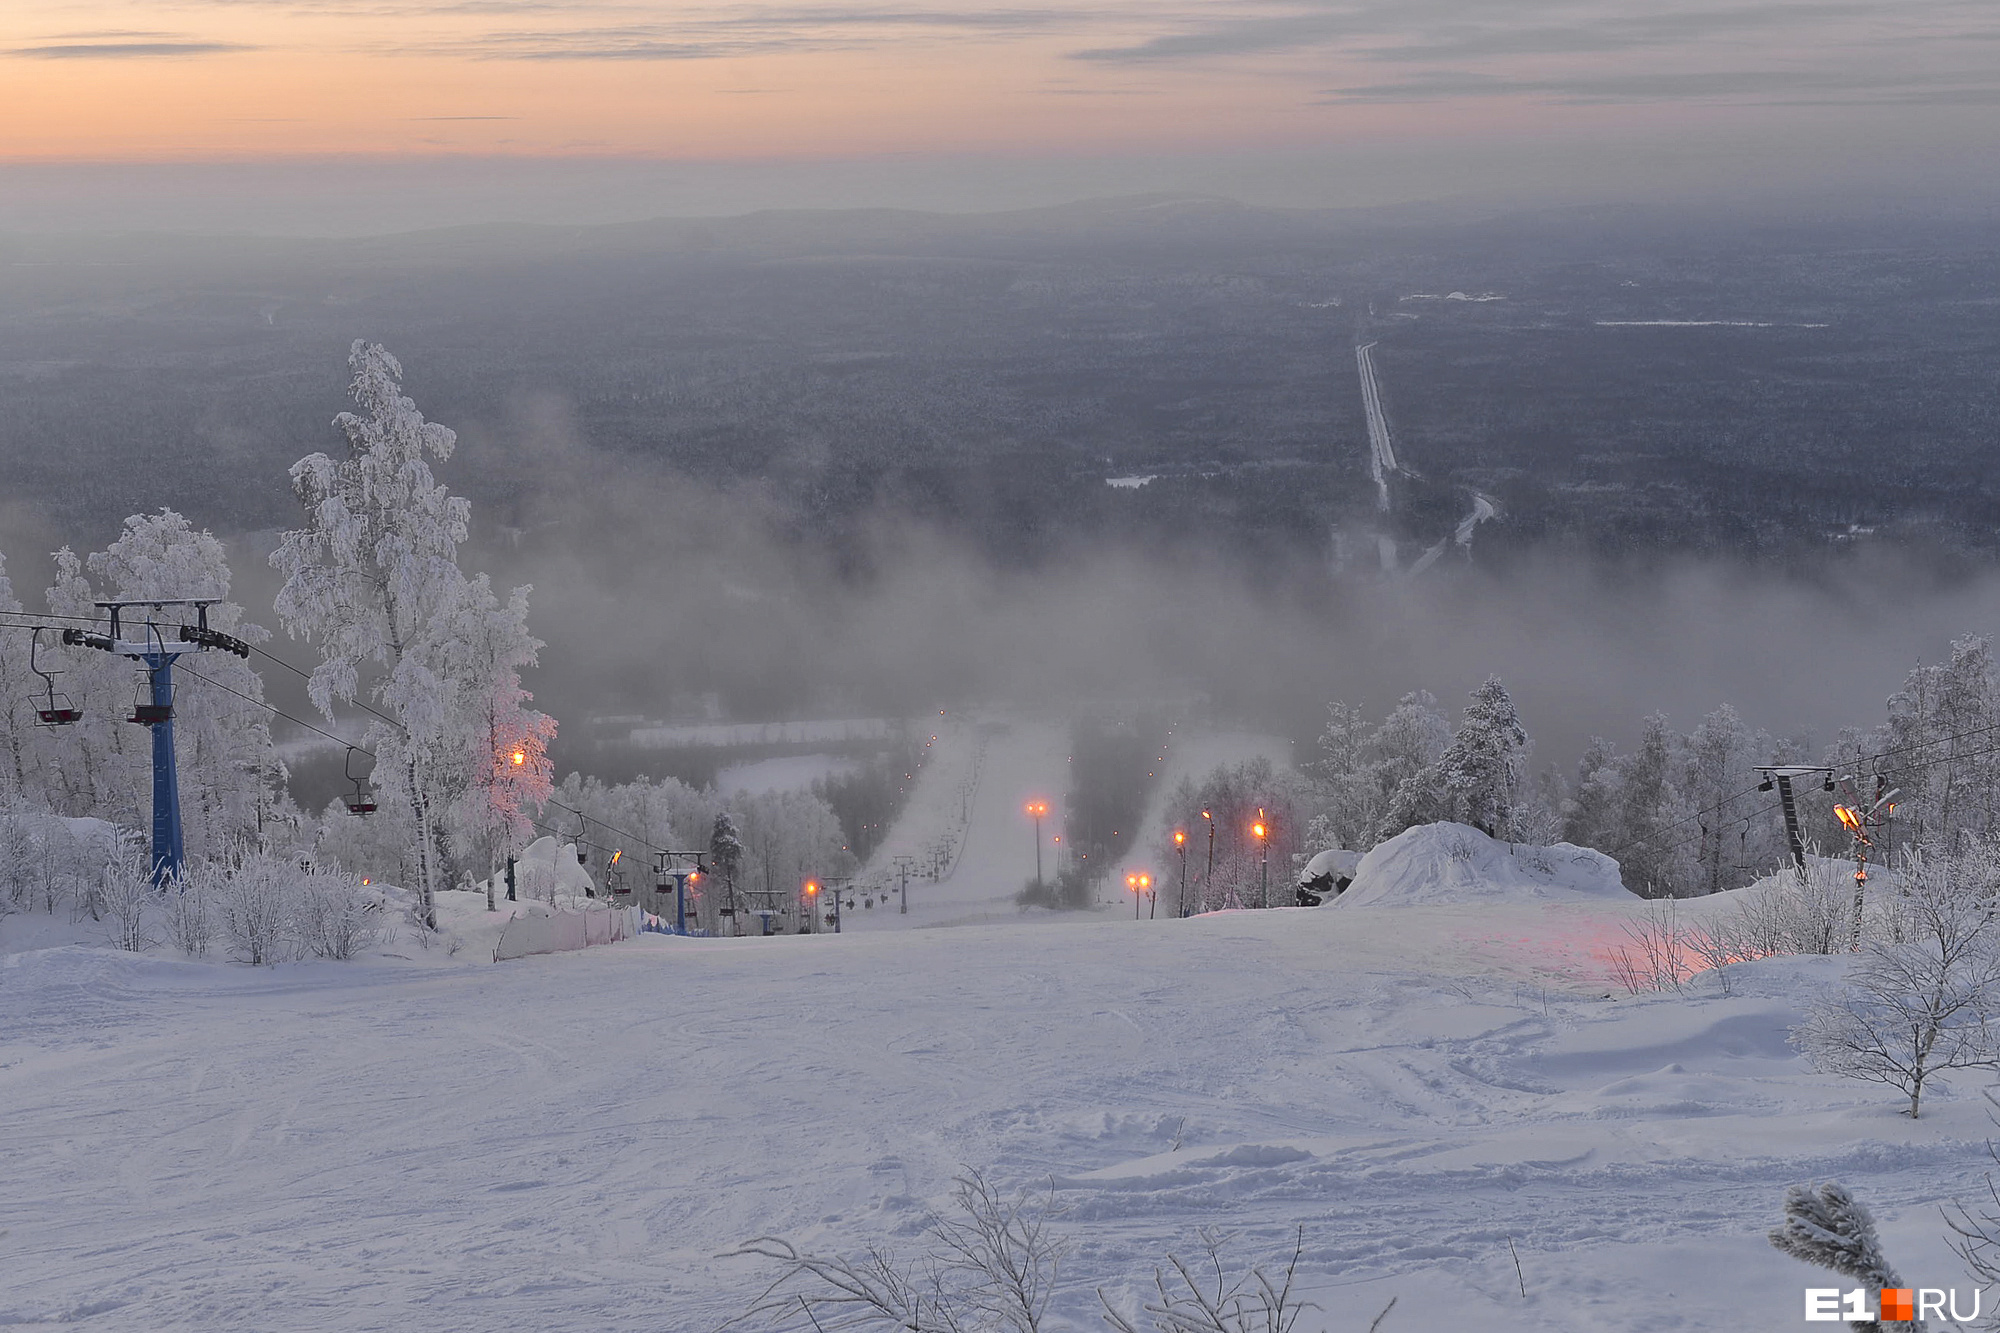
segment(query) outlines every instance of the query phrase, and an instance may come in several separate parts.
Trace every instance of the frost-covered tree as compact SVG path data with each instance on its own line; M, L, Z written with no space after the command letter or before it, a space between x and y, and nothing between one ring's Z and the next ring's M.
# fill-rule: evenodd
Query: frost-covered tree
M1301 850L1310 822L1298 813L1309 806L1310 794L1293 775L1279 772L1269 759L1261 756L1238 764L1217 766L1197 785L1185 781L1169 796L1167 822L1151 864L1171 868L1172 880L1155 871L1164 892L1161 905L1178 904L1180 863L1170 835L1176 827L1187 832L1187 910L1197 912L1264 905L1283 906L1293 903L1290 885L1294 852ZM1268 845L1260 844L1251 831L1259 810L1264 810ZM1211 821L1201 816L1208 810L1215 830L1213 874L1209 873L1208 830ZM1267 899L1264 882L1267 868L1269 883Z
M176 671L175 738L187 847L193 855L222 856L252 838L274 801L282 772L273 748L261 677L249 661L223 652L184 657ZM157 514L128 516L121 536L104 551L92 554L86 563L115 600L216 598L206 612L209 627L251 643L268 641L269 631L244 619L243 607L228 599L231 576L222 542L207 531L196 531L182 515L165 508Z
M494 594L486 574L465 583L439 631L439 673L451 691L450 716L441 748L456 745L458 753L441 753L437 771L440 795L451 802L454 836L450 850L460 859L484 854L489 872L505 846L519 846L532 838L530 810L547 800L553 788L547 749L556 732L555 720L527 706L533 696L521 685L520 670L535 665L543 643L527 631L528 587L515 588L505 605Z
M1856 962L1845 988L1818 1000L1792 1039L1815 1069L1893 1086L1909 1097L1909 1116L1918 1117L1923 1086L1935 1075L1956 1068L1990 1068L2000 1065L2000 1034L1993 1026L2000 1013L2000 847L1985 841L1959 850L1913 854L1903 865L1900 893L1889 906L1888 938L1870 941Z
M1307 767L1314 783L1310 840L1316 849L1334 845L1363 852L1376 843L1386 808L1403 782L1433 764L1451 741L1450 725L1437 708L1437 700L1425 690L1405 694L1380 725L1369 727L1358 708L1337 702L1330 705L1315 762Z
M383 347L357 339L350 351L352 410L334 419L348 444L344 458L310 454L290 470L295 492L307 515L306 527L285 534L271 561L286 578L275 605L288 633L320 643L321 659L308 684L314 705L331 720L336 702L352 702L362 693L364 667L377 672L367 696L389 720L371 725L366 742L377 756L376 783L408 806L413 822L413 862L420 915L425 925L435 927L434 896L438 867L437 825L454 790L452 766L464 764L464 715L450 671L456 661L453 634L463 626L468 584L457 563L458 547L466 540L470 504L435 480L429 462L449 459L456 441L452 430L426 419L400 388L401 366Z
M769 905L788 905L807 876L842 876L852 871L853 861L837 818L824 799L806 790L745 793L733 799L732 813L738 819L744 853L738 882ZM712 927L711 915L718 904L714 893L703 893L699 899L704 927Z
M1990 639L1975 636L1954 640L1948 662L1913 668L1901 689L1889 699L1883 749L1891 753L1895 780L1904 792L1899 813L1915 841L1948 841L1964 830L1986 835L2000 826L2000 754L1995 742L2000 733L2000 697Z
M149 730L126 723L139 690L139 673L130 660L88 648L74 648L49 654L51 664L62 668L61 687L82 714L80 722L62 729L60 744L50 740L43 748L44 765L39 785L48 806L64 814L98 817L129 827L139 827L149 811L151 747ZM52 615L71 620L90 620L102 615L95 604L99 597L81 558L66 546L55 553L55 579L45 594Z
M736 907L736 885L744 854L744 848L735 821L726 809L716 814L709 840L710 864L732 909Z
M1746 825L1728 799L1752 784L1751 767L1754 761L1750 733L1735 709L1725 704L1710 713L1688 737L1682 752L1681 790L1686 804L1691 807L1698 841L1696 855L1700 892L1713 893L1725 887L1725 865L1730 860L1729 834Z
M1385 839L1416 825L1444 820L1470 824L1495 837L1512 839L1514 807L1529 743L1508 692L1498 678L1490 677L1473 691L1456 735L1436 760L1400 781L1383 814L1377 831Z
M1680 835L1691 828L1684 816L1689 813L1676 780L1683 741L1661 714L1645 718L1639 746L1631 753L1621 757L1615 848L1604 848L1620 860L1622 877L1627 888L1649 897L1676 896L1684 890L1689 877L1688 841Z

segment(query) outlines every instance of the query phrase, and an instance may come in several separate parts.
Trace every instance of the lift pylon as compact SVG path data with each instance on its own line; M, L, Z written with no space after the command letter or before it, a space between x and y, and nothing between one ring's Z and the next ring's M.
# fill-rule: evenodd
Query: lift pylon
M153 801L151 865L154 882L162 885L180 877L185 857L173 728L173 665L180 657L210 651L224 651L248 658L248 643L207 627L207 609L221 599L148 599L96 602L108 615L111 630L107 636L74 629L63 630L64 644L89 647L133 659L146 669L150 698L138 701L131 721L152 729ZM179 624L177 638L170 640L154 616L169 607L193 607L197 618L196 625ZM133 606L150 609L143 638L125 639L124 611Z

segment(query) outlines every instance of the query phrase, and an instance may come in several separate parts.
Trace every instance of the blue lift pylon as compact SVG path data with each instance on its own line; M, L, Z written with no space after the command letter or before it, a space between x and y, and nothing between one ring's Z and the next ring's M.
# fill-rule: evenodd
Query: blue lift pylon
M151 870L154 883L162 886L179 878L186 860L175 750L173 665L181 656L208 651L224 651L248 658L248 643L207 627L207 608L220 599L146 599L95 603L109 615L110 635L100 635L74 629L63 630L64 644L85 646L131 658L146 667L150 689L148 702L136 702L131 722L152 728L152 787ZM196 625L178 624L176 638L170 641L161 625L149 617L143 640L124 639L123 611L132 606L145 607L156 613L168 607L194 607L198 619Z

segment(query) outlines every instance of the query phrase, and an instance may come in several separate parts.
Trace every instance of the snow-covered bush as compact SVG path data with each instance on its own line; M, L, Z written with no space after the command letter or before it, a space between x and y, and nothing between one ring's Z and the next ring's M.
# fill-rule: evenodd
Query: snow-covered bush
M160 906L161 892L152 880L150 852L135 840L128 839L121 844L100 870L96 896L116 947L133 952L142 952L153 945L152 929Z
M302 875L296 887L293 901L295 936L301 949L314 957L346 961L381 938L382 901L364 891L350 876L317 871Z
M1628 943L1608 948L1605 959L1613 977L1631 994L1672 989L1678 992L1694 970L1692 960L1700 955L1691 945L1691 934L1682 927L1673 900L1652 900L1640 922L1627 922L1623 928Z
M190 868L176 906L169 905L170 932L184 952L199 953L207 947L210 930L220 934L237 960L261 966L306 956L336 960L349 960L379 940L385 928L381 899L363 890L352 875L325 868L303 868L297 861L262 853L246 859L235 869L210 863ZM171 925L176 909L184 914L180 926Z
M1791 1038L1815 1069L1892 1086L1909 1097L1909 1115L1916 1119L1925 1082L1948 1069L2000 1066L2000 1038L1992 1024L2000 1008L2000 922L1992 893L1990 849L1976 848L1962 852L1913 855L1905 864L1896 906L1897 938L1872 940L1864 947L1844 987L1817 1000Z
M163 892L160 907L160 917L169 944L182 953L195 958L206 954L214 936L214 914L210 897L212 877L197 873L185 872Z
M732 1253L777 1260L783 1269L739 1320L775 1330L885 1329L909 1333L1043 1333L1054 1328L1047 1314L1070 1243L1050 1226L1059 1213L1048 1198L1004 1196L976 1171L956 1181L953 1215L931 1217L924 1254L907 1264L876 1248L857 1258L812 1255L775 1236L751 1240ZM1200 1260L1192 1262L1170 1252L1150 1276L1151 1295L1118 1301L1100 1287L1096 1292L1105 1325L1119 1333L1289 1333L1310 1306L1293 1291L1304 1235L1282 1272L1274 1276L1259 1268L1232 1274L1222 1258L1228 1236L1202 1232ZM1375 1333L1396 1301L1391 1301L1366 1328Z
M213 894L220 931L238 960L255 966L270 965L290 956L294 940L294 915L289 901L298 869L292 864L262 855L250 857L234 870L205 866L204 872L212 875Z
M53 914L62 902L91 915L96 899L95 880L103 847L94 850L77 837L69 822L23 802L0 813L0 893L16 908Z

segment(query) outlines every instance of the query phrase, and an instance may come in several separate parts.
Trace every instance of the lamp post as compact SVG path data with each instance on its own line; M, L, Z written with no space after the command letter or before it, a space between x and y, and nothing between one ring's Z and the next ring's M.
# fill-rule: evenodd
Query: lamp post
M1033 819L1035 831L1036 865L1036 885L1039 892L1043 886L1043 871L1041 829L1042 820L1048 809L1046 802L1037 800L1028 802L1024 811Z
M1178 916L1185 918L1187 914L1186 885L1186 832L1178 829L1174 833L1174 845L1180 862L1178 912Z
M1140 898L1151 890L1152 882L1149 873L1133 872L1127 874L1128 889L1134 894L1135 920L1139 919Z
M821 888L816 880L808 879L804 884L802 889L806 919L812 933L819 933L819 914L817 908L817 898Z
M1258 819L1252 826L1252 832L1258 843L1260 852L1260 908L1268 908L1268 828L1264 809L1259 806Z
M1204 808L1200 813L1208 823L1208 838L1207 863L1203 883L1204 901L1206 901L1212 889L1212 883L1215 837L1215 828L1212 813Z

